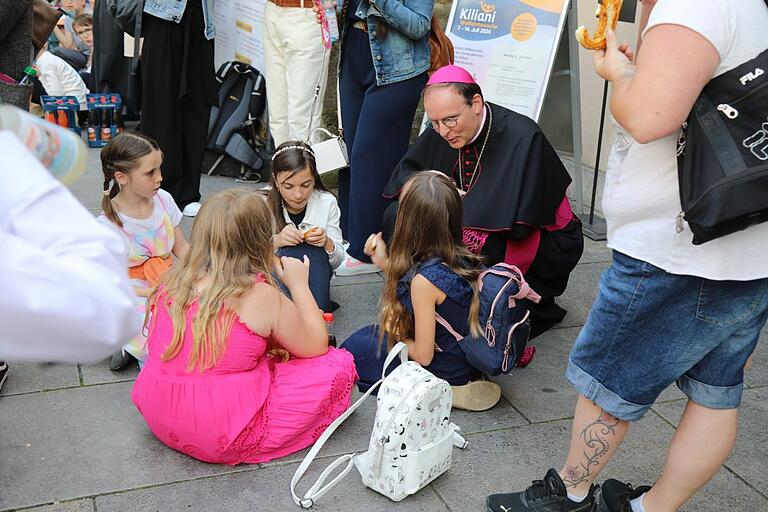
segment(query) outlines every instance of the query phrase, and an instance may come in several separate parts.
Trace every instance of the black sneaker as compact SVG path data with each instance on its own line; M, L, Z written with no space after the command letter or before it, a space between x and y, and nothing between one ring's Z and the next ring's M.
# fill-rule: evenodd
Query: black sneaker
M121 371L125 369L135 359L131 354L124 350L120 350L112 355L109 365L109 369L112 371Z
M543 480L535 480L532 485L524 491L515 493L495 494L488 496L486 503L486 512L522 512L526 511L545 512L592 512L595 506L594 492L597 488L593 485L584 501L578 503L568 499L564 483L555 469L550 469Z
M0 361L0 389L1 389L7 378L9 369L7 363Z
M614 479L610 479L605 481L601 487L600 497L598 501L597 511L602 512L631 512L630 500L635 499L652 488L649 486L641 486L637 488L633 488L631 484L621 482Z

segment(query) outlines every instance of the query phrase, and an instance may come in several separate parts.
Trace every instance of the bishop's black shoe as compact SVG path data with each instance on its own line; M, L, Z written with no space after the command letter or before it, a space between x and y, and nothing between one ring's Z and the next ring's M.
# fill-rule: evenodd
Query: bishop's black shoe
M567 496L565 485L555 469L550 469L543 480L535 480L525 491L514 493L496 494L488 496L486 503L486 512L594 512L596 504L594 494L597 486L592 486L585 500L579 503L570 500Z
M614 479L610 479L605 481L601 487L601 491L597 507L597 512L632 512L630 500L635 499L652 488L649 486L641 486L637 488L633 488L631 484L621 482Z

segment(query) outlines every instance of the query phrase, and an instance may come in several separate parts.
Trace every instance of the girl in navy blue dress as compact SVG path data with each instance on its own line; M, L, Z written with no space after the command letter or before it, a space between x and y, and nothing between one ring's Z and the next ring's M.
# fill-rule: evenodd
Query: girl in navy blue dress
M462 241L462 204L458 191L444 174L427 171L414 175L404 186L391 247L389 252L380 233L370 236L364 250L386 273L379 317L380 325L365 327L352 334L342 346L353 354L360 379L357 386L364 392L381 377L385 355L397 339L408 343L409 359L414 360L453 386L454 407L469 410L485 410L496 404L500 397L500 387L494 383L483 379L479 371L467 362L463 351L454 337L436 321L435 312L447 320L456 331L463 334L481 332L478 320L479 300L476 282L483 268L481 260L467 250Z

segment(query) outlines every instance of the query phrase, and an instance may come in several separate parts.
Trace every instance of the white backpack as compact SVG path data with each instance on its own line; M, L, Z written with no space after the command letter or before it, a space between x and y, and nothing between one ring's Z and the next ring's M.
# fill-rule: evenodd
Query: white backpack
M459 433L459 427L449 421L453 391L445 380L438 378L418 364L407 359L407 346L400 341L389 353L383 366L385 370L398 355L402 363L375 384L326 429L297 469L291 481L291 490L294 502L304 508L308 508L346 475L354 464L361 474L363 484L395 501L415 493L450 468L453 445L464 449L468 444ZM323 445L338 427L381 384L377 399L377 409L368 451L357 454L353 453L341 456L326 468L302 498L297 497L295 487ZM334 479L322 486L333 470L346 462L346 466Z

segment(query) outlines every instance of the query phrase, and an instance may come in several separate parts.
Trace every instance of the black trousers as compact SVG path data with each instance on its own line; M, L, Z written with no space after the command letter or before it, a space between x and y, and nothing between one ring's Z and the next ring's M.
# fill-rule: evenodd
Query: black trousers
M204 22L201 4L198 0L188 2L185 12L180 23L170 22L145 14L142 32L144 39L142 66L143 93L140 131L157 141L163 153L163 188L171 194L180 208L200 199L199 187L211 105L216 101L216 88L213 41L206 40L204 34Z

